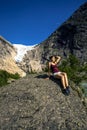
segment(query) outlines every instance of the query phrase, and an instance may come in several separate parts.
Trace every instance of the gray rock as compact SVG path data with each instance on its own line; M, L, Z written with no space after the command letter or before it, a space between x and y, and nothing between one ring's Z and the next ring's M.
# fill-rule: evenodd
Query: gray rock
M87 116L86 109L83 105L80 98L78 96L77 92L71 89L70 87L71 92L69 96L65 96L63 93L62 94L60 81L54 80L49 80L45 79L46 75L44 74L31 74L26 77L18 80L12 83L7 86L0 88L0 129L3 130L86 130L87 128Z

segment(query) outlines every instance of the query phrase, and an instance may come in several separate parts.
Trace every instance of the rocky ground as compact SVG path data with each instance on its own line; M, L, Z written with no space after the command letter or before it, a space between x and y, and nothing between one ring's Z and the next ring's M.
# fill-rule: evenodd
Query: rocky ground
M22 78L4 87L0 87L0 130L87 130L87 116L86 109L83 105L80 98L78 96L77 92L76 92L70 88L71 92L69 96L65 96L62 92L60 86L60 81L50 79L50 80L45 79L45 74L32 74L28 75L24 78Z

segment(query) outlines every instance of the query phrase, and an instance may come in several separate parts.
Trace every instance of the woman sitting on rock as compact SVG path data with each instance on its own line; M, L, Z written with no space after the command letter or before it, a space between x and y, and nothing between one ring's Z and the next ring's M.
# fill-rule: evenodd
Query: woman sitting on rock
M58 68L57 65L59 62L61 58L60 56L52 56L51 55L50 60L48 64L48 72L49 70L48 74L49 78L51 74L50 71L51 69L51 73L52 72L54 77L60 79L61 79L61 80L63 87L63 93L65 94L69 94L70 93L68 81L67 74L65 72L61 72Z

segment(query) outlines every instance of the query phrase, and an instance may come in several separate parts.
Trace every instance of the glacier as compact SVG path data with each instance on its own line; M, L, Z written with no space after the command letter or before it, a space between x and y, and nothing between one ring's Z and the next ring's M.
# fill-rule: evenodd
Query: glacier
M37 45L25 46L27 45L17 44L13 44L13 45L16 49L17 50L17 54L14 58L16 62L21 62L24 56L27 52L28 51L34 49L34 47Z

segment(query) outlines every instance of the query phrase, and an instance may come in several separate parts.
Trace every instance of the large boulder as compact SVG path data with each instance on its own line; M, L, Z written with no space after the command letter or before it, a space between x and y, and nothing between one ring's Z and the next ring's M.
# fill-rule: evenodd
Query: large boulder
M59 80L53 80L55 79L49 80L45 79L46 74L30 74L23 78L22 78L7 86L0 88L0 130L86 130L87 128L87 116L86 109L76 91L75 91L71 88L70 87L71 93L69 96L65 96L62 92L61 89L61 85Z

